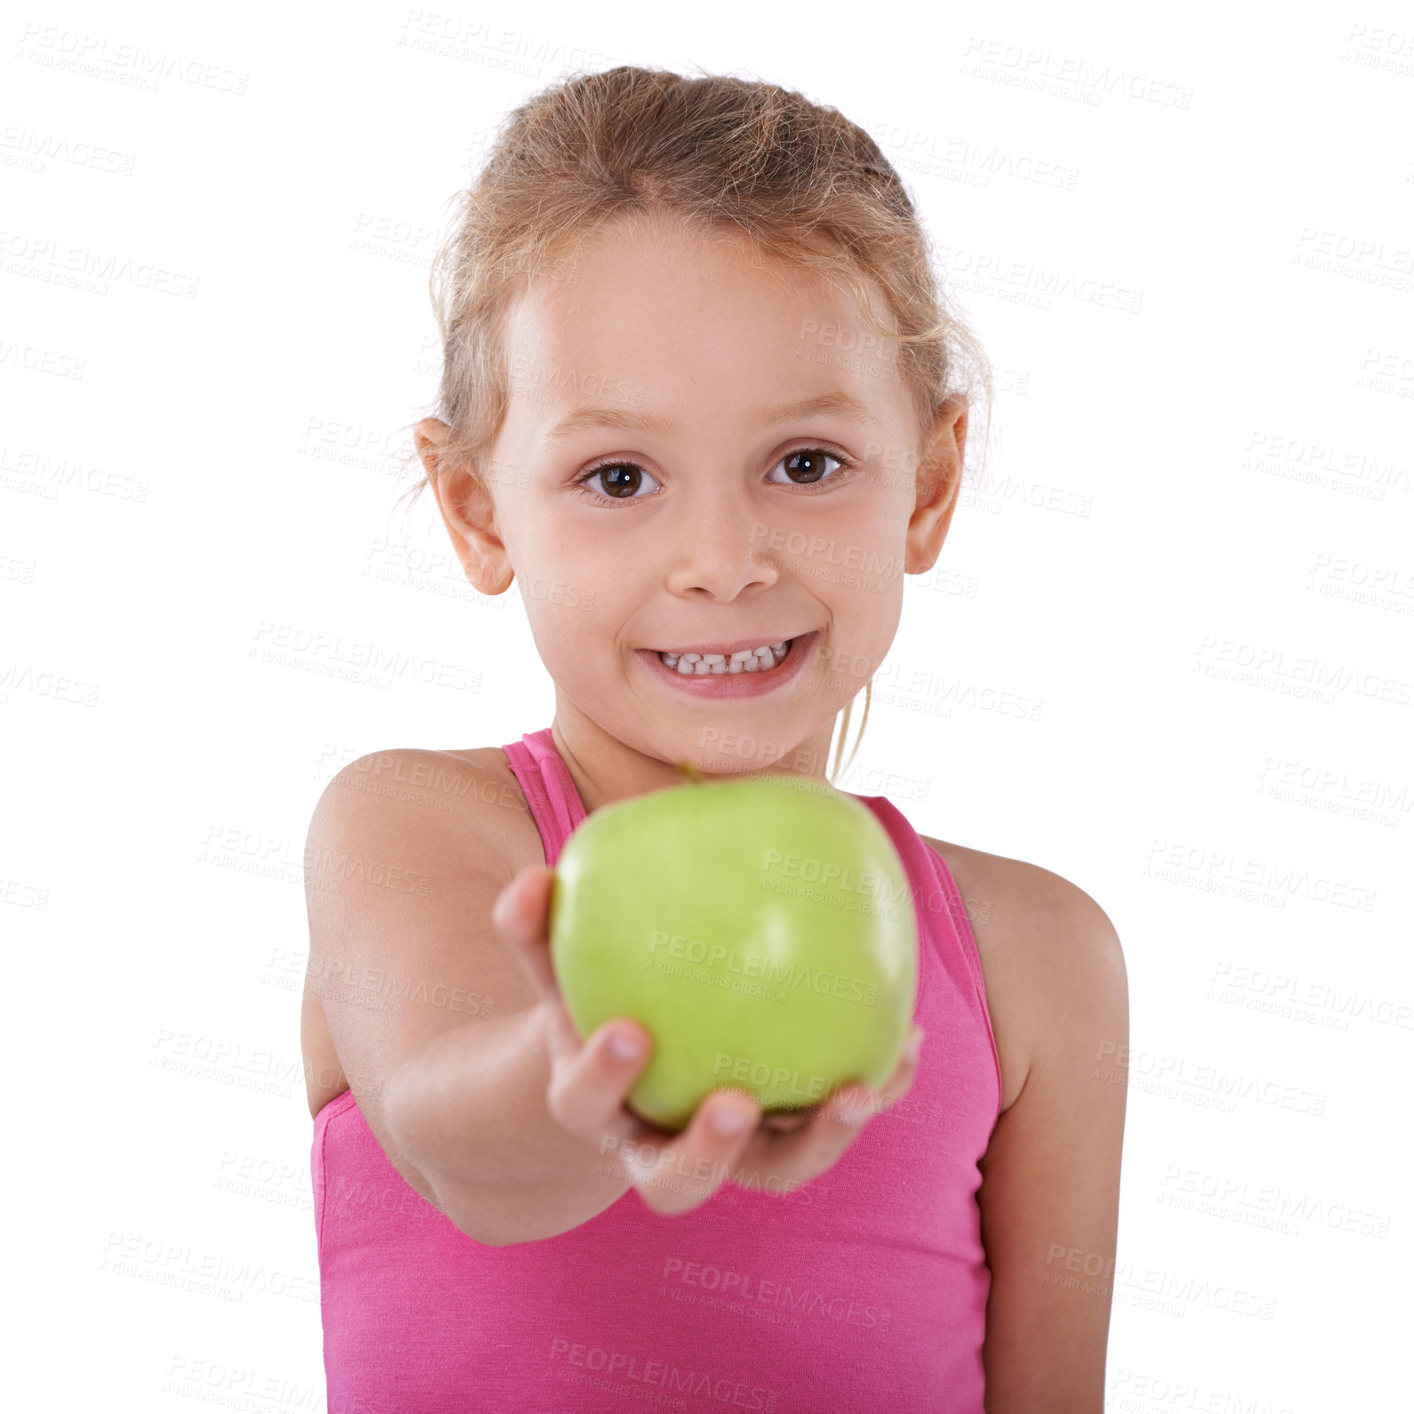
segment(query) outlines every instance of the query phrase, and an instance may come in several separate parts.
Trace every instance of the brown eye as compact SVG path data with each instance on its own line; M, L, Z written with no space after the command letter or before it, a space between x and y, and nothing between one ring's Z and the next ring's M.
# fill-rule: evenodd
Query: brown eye
M601 484L609 496L617 498L627 498L632 496L642 481L642 470L632 465L623 464L600 468Z
M819 449L807 449L790 454L785 460L788 473L800 472L804 482L811 483L819 480L825 473L825 462L829 459L828 454ZM794 463L799 464L793 468L790 464Z
M601 483L607 496L599 497L624 501L632 499L647 499L635 495L643 483L643 478L648 475L638 464L626 463L604 463L591 469L577 480L577 486L584 487L597 478Z
M804 447L787 454L777 466L785 468L791 484L802 486L811 486L838 479L848 465L843 457L818 447ZM829 471L826 464L830 462L837 463L837 470ZM777 481L771 484L788 484Z

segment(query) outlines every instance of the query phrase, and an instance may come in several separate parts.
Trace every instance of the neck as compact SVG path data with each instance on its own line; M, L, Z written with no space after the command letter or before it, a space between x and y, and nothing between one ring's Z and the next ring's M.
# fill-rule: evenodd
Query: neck
M804 740L771 756L746 753L741 756L701 750L672 757L651 755L651 746L638 750L605 731L564 697L557 688L552 733L554 745L569 771L587 815L610 803L678 785L684 780L678 762L687 761L708 783L770 772L826 780L834 723L833 719Z

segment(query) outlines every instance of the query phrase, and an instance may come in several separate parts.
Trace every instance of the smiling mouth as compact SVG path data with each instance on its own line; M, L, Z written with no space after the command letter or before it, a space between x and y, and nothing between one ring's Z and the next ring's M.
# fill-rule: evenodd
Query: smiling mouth
M743 649L731 654L687 652L675 653L659 651L657 655L666 667L682 676L729 676L744 673L768 673L774 671L784 662L797 638L791 638L775 644L762 645L753 649Z

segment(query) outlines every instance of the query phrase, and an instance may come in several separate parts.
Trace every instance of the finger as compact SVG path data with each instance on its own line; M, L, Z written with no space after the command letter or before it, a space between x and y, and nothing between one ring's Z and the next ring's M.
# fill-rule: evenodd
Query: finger
M785 1133L793 1132L809 1122L812 1113L804 1111L785 1111L773 1113L764 1117L762 1121L763 1128Z
M911 1030L900 1060L894 1071L878 1093L862 1088L857 1096L855 1108L864 1108L865 1119L892 1106L908 1092L916 1074L924 1030L915 1024ZM763 1119L762 1130L766 1132L759 1146L763 1158L768 1154L778 1165L789 1161L790 1153L776 1140L776 1136L793 1134L813 1122L827 1107L823 1105L808 1109L775 1113ZM842 1109L849 1107L849 1097L841 1096L831 1113L838 1117Z
M833 1166L881 1107L879 1098L866 1084L856 1083L837 1088L815 1111L807 1123L788 1133L762 1127L743 1156L744 1186L764 1186L766 1191L782 1193L791 1191Z
M840 1087L829 1096L806 1126L794 1134L781 1136L778 1162L790 1167L804 1166L812 1176L835 1163L878 1108L877 1096L867 1085L856 1083Z
M547 1096L548 1111L565 1130L587 1141L596 1141L607 1134L622 1139L649 1133L624 1107L624 1101L648 1062L653 1042L647 1030L629 1018L615 1018L596 1029L582 1045L574 1038L574 1053L566 1055L561 1048L566 1044L563 1035L551 1044L561 1052L553 1061ZM636 1054L623 1054L615 1044L621 1040L636 1045ZM560 1020L551 1019L551 1027L562 1026L567 1019L561 1010Z
M760 1119L760 1109L753 1097L741 1091L720 1091L708 1096L697 1108L688 1129L666 1141L653 1162L645 1164L642 1149L628 1161L635 1188L648 1206L663 1215L680 1215L703 1204L737 1168L740 1156L750 1143Z
M519 940L548 940L549 904L555 871L546 865L525 867L519 870L498 896L492 910L492 918L499 930L508 931Z

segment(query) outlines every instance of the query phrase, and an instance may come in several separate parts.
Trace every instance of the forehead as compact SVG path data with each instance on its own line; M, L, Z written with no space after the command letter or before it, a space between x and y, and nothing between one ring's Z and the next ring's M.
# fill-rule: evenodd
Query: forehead
M695 230L678 221L644 219L612 223L581 242L556 275L535 280L509 310L507 333L512 400L527 403L522 412L548 424L566 409L592 400L646 405L686 400L715 409L807 397L827 387L841 389L885 413L909 407L893 342L868 325L851 290L813 269L783 263L743 235ZM875 320L886 325L890 313L881 289L862 275Z

